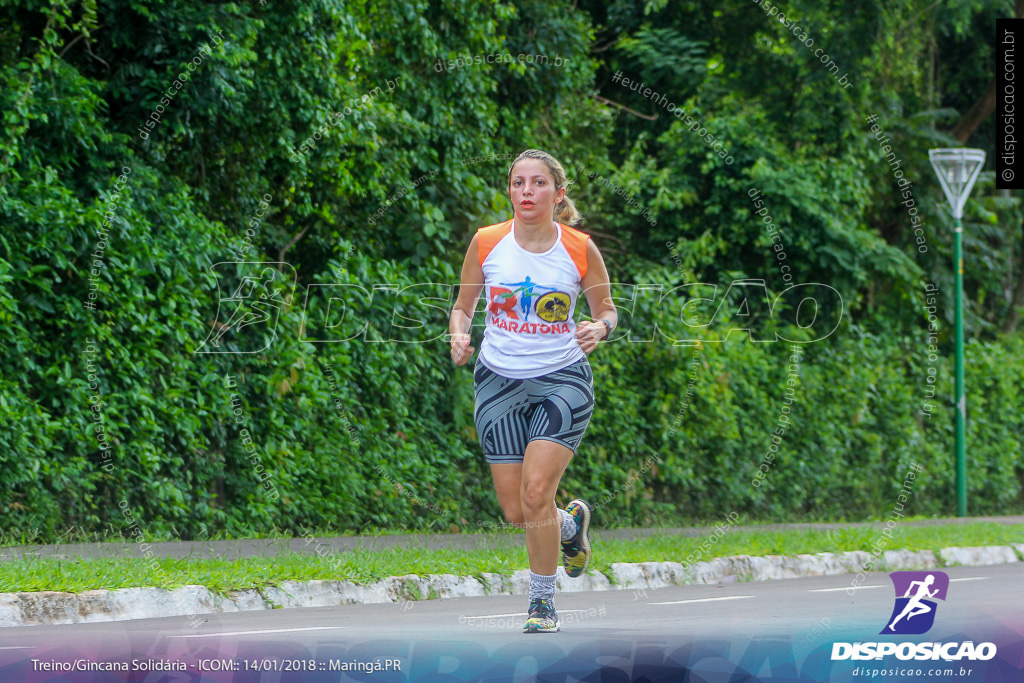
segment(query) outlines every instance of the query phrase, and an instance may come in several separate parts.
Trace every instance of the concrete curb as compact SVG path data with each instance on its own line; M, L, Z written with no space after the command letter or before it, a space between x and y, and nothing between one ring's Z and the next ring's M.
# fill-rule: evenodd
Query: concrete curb
M86 623L181 616L193 619L199 614L236 612L282 608L335 606L341 604L397 603L406 609L415 600L493 595L527 595L530 571L521 570L509 575L485 573L480 578L447 574L421 577L414 575L391 577L365 586L345 581L284 581L278 586L236 591L219 596L203 586L190 585L171 590L146 587L89 591L77 594L48 591L38 592L0 593L0 627ZM869 565L872 555L862 551L757 557L745 555L719 558L686 566L675 562L612 563L610 577L594 571L577 579L569 579L559 567L557 585L559 591L568 592L663 588L667 586L773 580L809 576L853 574L863 571L891 571L911 569L935 569L945 566L980 566L1020 562L1024 553L1024 544L948 549L938 551L887 551L877 564Z

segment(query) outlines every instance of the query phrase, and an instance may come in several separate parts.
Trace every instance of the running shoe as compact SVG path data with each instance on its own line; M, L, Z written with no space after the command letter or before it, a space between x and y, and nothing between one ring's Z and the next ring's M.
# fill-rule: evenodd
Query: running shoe
M591 547L589 539L589 530L592 514L592 510L589 504L580 499L573 499L565 510L575 519L577 526L576 534L570 539L561 543L562 549L562 561L566 574L573 578L581 576L586 570L591 558Z
M535 599L530 602L529 614L528 618L523 627L523 633L529 633L559 632L560 627L557 613L552 600L548 599Z

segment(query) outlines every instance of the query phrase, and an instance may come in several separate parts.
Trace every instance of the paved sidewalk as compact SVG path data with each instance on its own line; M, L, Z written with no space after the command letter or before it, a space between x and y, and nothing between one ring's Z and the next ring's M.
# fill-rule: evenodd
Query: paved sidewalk
M503 543L519 547L524 541L522 533L506 532L491 533L374 535L304 538L281 538L199 541L149 542L154 556L177 558L214 558L233 559L284 554L289 552L314 554L327 548L337 552L356 548L376 550L417 545L430 549L473 549ZM25 557L77 558L90 559L105 557L139 557L136 542L113 542L0 547L0 562ZM594 539L632 539L664 534L677 534L696 537L708 534L714 527L592 529ZM766 532L797 529L820 530L869 527L881 530L885 525L884 521L857 523L803 523L730 526L731 532ZM987 522L1010 525L1024 523L1024 516L950 518L899 522L900 526L920 527Z

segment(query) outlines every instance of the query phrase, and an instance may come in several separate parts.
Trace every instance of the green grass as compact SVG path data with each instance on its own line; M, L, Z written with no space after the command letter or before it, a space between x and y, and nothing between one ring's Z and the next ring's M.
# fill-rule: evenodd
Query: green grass
M505 574L528 567L524 544L501 533L485 546L472 550L429 550L422 546L377 550L360 549L318 554L285 553L270 557L219 559L192 558L184 559L125 557L101 559L20 559L0 563L0 592L55 590L69 592L142 586L172 588L188 584L204 585L216 592L273 585L288 580L334 579L363 583L404 574L448 574L480 576L484 571ZM599 531L594 536L596 553L593 568L609 575L612 562L672 561L684 563L734 555L790 555L821 552L868 551L882 539L877 528L846 528L837 530L731 531L694 537L667 535L635 540L601 540ZM936 526L897 526L892 539L883 549L936 550L952 546L1004 545L1024 541L1024 524L973 523Z
M880 534L879 528L857 527L832 530L798 530L743 532L727 532L712 544L710 535L694 538L683 538L678 536L656 537L640 541L609 542L602 544L602 555L614 548L615 559L608 562L638 562L659 559L684 562L690 555L705 546L703 555L693 561L733 555L791 555L822 552L869 551L877 544L887 542ZM1024 543L1024 524L1011 525L985 522L980 523L933 526L896 526L892 539L884 545L883 550L934 550L954 546L1005 545L1011 543Z

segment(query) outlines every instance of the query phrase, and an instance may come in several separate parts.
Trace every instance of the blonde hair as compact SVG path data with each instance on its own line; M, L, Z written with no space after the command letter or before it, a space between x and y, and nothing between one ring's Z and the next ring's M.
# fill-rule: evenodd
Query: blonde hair
M519 161L526 159L535 159L545 162L554 180L556 193L559 189L567 188L571 184L567 179L566 173L560 162L552 155L541 150L533 149L527 149L516 156L508 170L507 187L510 187L512 170ZM582 220L582 216L567 193L560 202L555 205L553 211L553 220L575 228Z

